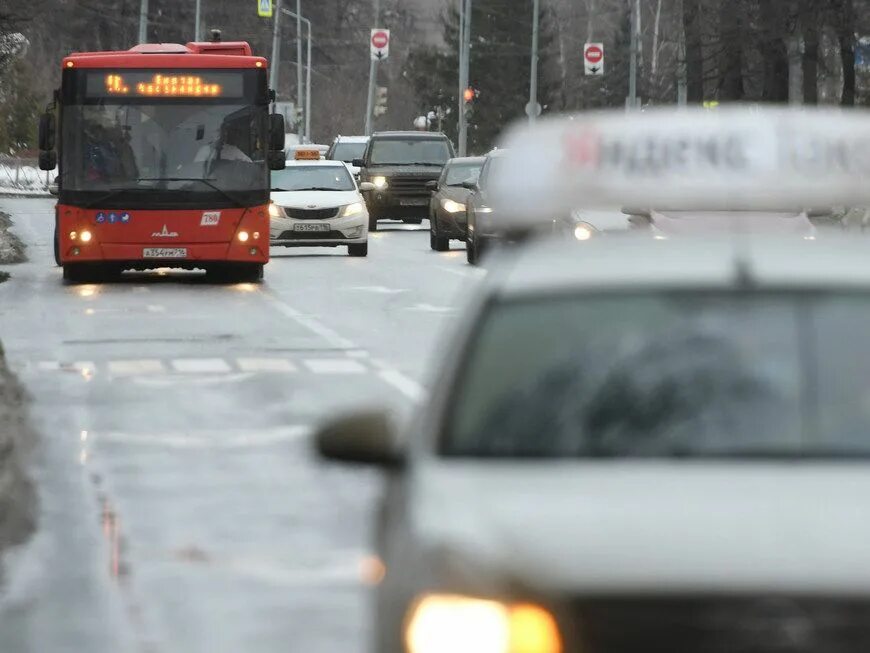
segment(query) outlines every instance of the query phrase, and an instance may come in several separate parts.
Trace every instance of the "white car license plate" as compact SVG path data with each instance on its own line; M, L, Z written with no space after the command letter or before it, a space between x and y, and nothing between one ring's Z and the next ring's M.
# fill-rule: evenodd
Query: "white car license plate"
M400 200L400 205L405 206L417 206L424 205L428 204L429 200L428 198L413 198L407 199Z
M304 223L302 224L296 224L294 227L294 231L301 232L328 232L330 229L330 225L323 223Z
M186 258L188 250L185 248L143 248L143 258L174 259Z

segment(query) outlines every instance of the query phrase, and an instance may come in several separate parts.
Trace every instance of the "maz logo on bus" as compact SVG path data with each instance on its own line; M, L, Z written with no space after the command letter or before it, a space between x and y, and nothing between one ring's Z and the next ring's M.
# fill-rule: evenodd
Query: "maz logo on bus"
M158 232L153 232L151 237L158 238L174 238L178 237L178 233L174 231L169 232L166 224L164 224L162 231Z

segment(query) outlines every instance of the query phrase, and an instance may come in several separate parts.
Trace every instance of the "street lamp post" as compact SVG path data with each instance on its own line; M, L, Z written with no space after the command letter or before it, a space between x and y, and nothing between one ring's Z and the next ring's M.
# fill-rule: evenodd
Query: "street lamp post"
M303 100L302 48L301 0L297 0L296 5L296 30L297 52L297 104L302 106ZM303 135L307 136L307 133Z
M196 0L195 7L195 33L194 40L198 42L201 40L201 0Z
M140 5L139 28L139 33L138 38L139 44L143 44L147 42L148 7L148 0L141 0Z
M528 119L531 126L535 123L537 114L537 97L538 75L538 53L540 0L534 0L533 5L533 19L531 53L530 88Z
M301 17L301 22L306 23L307 33L307 45L305 95L304 111L305 119L304 136L310 140L311 93L312 48L311 22L308 18ZM282 12L286 15L292 18L297 18L297 14L283 7Z
M274 14L273 25L272 51L270 63L270 87L277 92L280 55L280 26L281 6L282 0L276 0L276 10Z
M472 0L460 0L460 23L461 27L459 48L460 68L459 72L460 86L458 103L459 107L458 124L458 144L459 156L466 156L467 150L467 121L465 115L465 103L464 94L469 82L471 24L472 14Z
M370 62L369 78L365 122L365 135L371 135L372 131L372 114L374 106L374 102L377 71L377 62L373 56ZM378 28L380 21L380 0L374 0L374 28Z

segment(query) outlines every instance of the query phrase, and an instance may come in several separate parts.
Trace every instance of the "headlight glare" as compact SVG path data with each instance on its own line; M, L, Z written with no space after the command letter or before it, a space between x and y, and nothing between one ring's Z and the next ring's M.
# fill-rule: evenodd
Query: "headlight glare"
M493 209L491 207L485 206L481 206L476 209L477 214L478 213L491 213Z
M446 651L453 653L562 653L561 638L554 618L546 609L532 604L506 604L496 601L473 598L456 595L428 595L421 598L414 607L406 628L405 636L408 653L442 653Z
M281 217L281 209L274 203L270 203L268 210L270 217Z
M594 235L596 230L590 225L585 223L581 223L576 225L574 231L574 235L575 239L579 241L583 241L590 240Z
M444 198L440 201L441 205L443 209L449 213L456 213L465 212L466 208L464 204L459 203L453 200Z
M362 213L363 208L363 204L360 202L356 202L345 206L342 211L342 217L347 217L355 215Z
M387 186L387 181L386 177L382 176L375 176L370 180L374 185L376 189L381 190L385 189Z

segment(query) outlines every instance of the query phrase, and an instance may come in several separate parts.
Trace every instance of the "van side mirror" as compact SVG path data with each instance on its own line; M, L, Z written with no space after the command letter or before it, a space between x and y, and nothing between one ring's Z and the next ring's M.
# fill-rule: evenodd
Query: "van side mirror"
M38 131L38 148L42 151L49 151L55 149L56 141L56 120L54 114L50 112L46 112L40 115Z
M405 458L403 449L398 445L395 428L387 412L367 410L344 415L326 423L315 432L315 446L321 457L340 462L361 464L391 468L397 468L403 465Z
M286 158L282 149L281 151L269 151L267 154L267 162L270 170L284 170L286 166Z
M366 181L359 184L359 190L365 192L370 192L376 189L375 185L371 182Z
M462 187L472 191L478 190L479 188L477 181L471 180L464 180L460 185Z
M44 171L53 171L57 166L57 153L53 150L40 150L38 160L39 168Z
M284 115L277 113L273 113L269 115L269 150L274 151L280 151L283 153L285 145L285 130Z
M364 159L360 158L356 158L352 160L352 166L355 167L360 168L365 167L365 164Z

